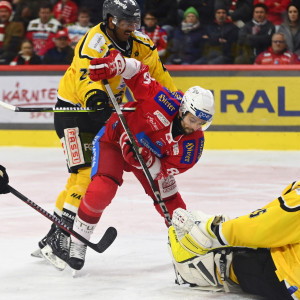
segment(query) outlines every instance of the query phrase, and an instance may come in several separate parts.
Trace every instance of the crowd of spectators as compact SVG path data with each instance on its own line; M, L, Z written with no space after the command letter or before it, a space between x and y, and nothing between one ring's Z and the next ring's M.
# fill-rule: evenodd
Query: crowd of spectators
M151 38L156 46L161 60L167 64L300 64L300 19L299 14L300 0L170 0L136 0L140 6L142 14L142 26L140 30ZM104 0L0 0L0 64L14 65L25 64L71 64L74 48L79 40L92 26L96 25L102 21L102 8Z

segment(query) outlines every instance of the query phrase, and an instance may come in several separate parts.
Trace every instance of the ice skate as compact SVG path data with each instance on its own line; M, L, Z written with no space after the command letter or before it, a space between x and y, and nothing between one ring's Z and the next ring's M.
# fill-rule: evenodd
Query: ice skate
M41 251L47 244L47 238L51 236L55 231L57 227L53 222L51 226L51 227L48 233L38 242L38 246L39 248L32 252L31 255L33 257L42 258L44 257Z
M81 270L84 265L87 246L84 244L80 243L75 243L71 241L69 258L68 263L68 264L72 269L77 270Z
M53 234L47 238L45 247L41 249L42 254L44 258L45 258L58 269L62 270L66 267L69 256L70 237L65 234L62 229L58 228L57 228Z

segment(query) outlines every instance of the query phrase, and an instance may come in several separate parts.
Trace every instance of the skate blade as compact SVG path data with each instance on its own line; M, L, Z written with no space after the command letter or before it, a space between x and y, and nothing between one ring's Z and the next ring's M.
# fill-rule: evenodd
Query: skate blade
M44 257L42 253L40 248L31 253L31 256L37 258L44 258Z
M41 248L41 252L44 258L52 265L57 269L61 271L65 269L67 265L67 263L55 255L54 255L50 246L48 245L46 245L42 250Z
M78 276L78 270L72 269L71 268L72 272L72 276L73 278L77 278Z

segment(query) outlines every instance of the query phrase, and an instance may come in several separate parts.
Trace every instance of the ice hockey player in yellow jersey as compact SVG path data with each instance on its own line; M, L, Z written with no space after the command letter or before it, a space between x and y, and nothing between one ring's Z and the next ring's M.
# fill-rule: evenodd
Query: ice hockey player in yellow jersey
M189 212L180 208L173 212L172 225L169 230L169 249L175 269L178 284L186 283L203 290L228 291L235 291L237 287L247 293L259 295L265 299L282 300L300 299L300 181L295 181L284 189L282 195L263 207L249 214L230 220L224 215L216 215L210 216L200 211Z
M58 90L58 99L56 107L89 107L97 111L86 113L55 113L54 118L55 129L63 147L70 175L64 190L59 194L54 212L56 216L61 218L67 225L72 226L78 207L90 181L92 151L92 142L94 137L110 116L112 112L110 100L101 81L95 83L89 79L89 71L90 59L108 56L111 49L119 50L124 57L132 57L148 65L151 76L172 91L177 90L169 74L161 62L156 48L151 40L145 35L136 30L140 28L141 16L139 7L135 0L105 0L103 4L103 22L91 28L76 45L73 61L61 79ZM54 224L48 233L39 243L39 249L31 254L37 256L41 254L59 269L63 269L67 264L59 258L64 258L68 255L69 236ZM122 102L126 87L121 75L108 80L118 102Z

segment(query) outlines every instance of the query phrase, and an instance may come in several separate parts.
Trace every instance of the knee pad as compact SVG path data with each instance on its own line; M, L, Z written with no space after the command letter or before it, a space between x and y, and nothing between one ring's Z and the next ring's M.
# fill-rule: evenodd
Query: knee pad
M111 202L117 192L118 186L116 182L108 177L96 175L93 179L89 186L83 199L78 212L78 216L85 221L93 224L98 222L104 210Z

